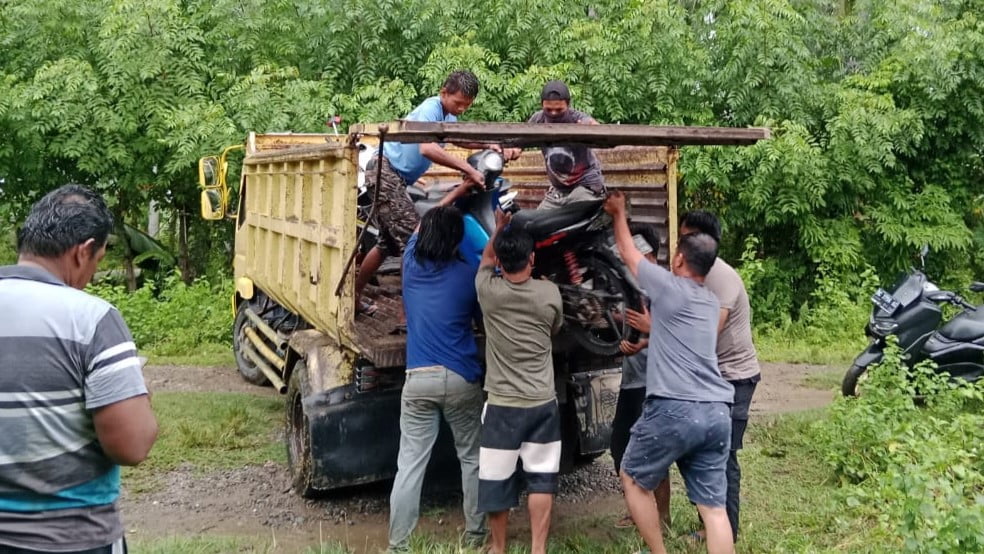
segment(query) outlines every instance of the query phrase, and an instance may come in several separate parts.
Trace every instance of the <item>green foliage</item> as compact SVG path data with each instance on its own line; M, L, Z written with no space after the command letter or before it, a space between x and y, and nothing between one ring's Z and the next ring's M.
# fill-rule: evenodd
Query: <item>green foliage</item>
M984 433L984 418L979 411L984 404L984 385L951 382L927 363L910 370L904 364L898 347L893 344L886 352L884 362L869 371L858 398L840 399L832 406L830 419L817 424L816 437L827 462L843 483L844 498L857 514L870 518L883 530L900 538L900 549L912 552L984 552L984 503L980 492L984 489L984 453L980 446Z
M217 348L225 350L230 348L232 317L231 307L228 301L232 294L232 283L226 279L220 286L215 286L202 279L186 286L176 274L166 277L161 286L151 283L129 294L123 286L90 285L88 291L107 300L119 309L131 331L140 350L156 356L186 356L201 352L214 352Z
M933 278L945 283L984 273L984 199L979 191L984 175L984 24L980 0L937 3L921 1L794 2L790 0L673 1L669 0L491 0L479 3L456 0L285 2L242 0L136 2L103 0L80 3L27 0L0 3L0 200L17 217L45 191L70 179L104 191L119 219L142 229L148 200L154 199L175 219L196 213L196 159L242 139L248 131L325 132L325 118L339 113L346 123L402 117L419 101L436 93L449 70L468 67L481 77L482 91L466 119L521 122L537 108L537 90L550 77L569 81L576 105L603 122L682 124L772 127L774 139L749 148L697 147L684 149L681 159L682 206L715 210L726 224L724 256L737 260L752 235L759 241L745 262L758 262L757 320L777 328L798 320L828 279L853 288L858 274L872 270L882 281L907 268L922 243L932 247ZM170 238L189 239L187 250L174 244L187 280L227 266L231 230L194 222L186 232L172 228Z

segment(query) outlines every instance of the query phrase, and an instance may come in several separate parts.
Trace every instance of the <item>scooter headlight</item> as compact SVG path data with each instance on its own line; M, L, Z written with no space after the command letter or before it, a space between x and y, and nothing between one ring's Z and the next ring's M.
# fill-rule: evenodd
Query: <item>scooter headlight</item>
M896 322L883 320L871 322L870 326L875 335L882 336L886 336L892 334L900 325Z

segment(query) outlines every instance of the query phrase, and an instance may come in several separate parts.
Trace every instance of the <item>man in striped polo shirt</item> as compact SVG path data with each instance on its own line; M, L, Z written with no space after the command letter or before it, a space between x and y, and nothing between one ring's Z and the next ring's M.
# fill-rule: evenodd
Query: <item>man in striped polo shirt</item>
M0 267L0 418L4 422L0 440L0 554L29 554L39 552L113 554L125 552L123 529L117 505L120 487L120 465L136 465L146 457L156 438L157 428L132 337L119 312L107 302L83 292L104 254L113 219L101 197L85 187L68 185L51 192L34 205L17 237L19 257L17 265Z

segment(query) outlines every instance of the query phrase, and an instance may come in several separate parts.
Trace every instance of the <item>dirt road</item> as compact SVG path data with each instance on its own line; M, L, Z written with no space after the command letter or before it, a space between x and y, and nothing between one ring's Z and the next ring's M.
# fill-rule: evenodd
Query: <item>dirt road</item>
M357 552L378 552L386 546L389 483L336 493L313 502L292 494L284 466L270 461L265 465L218 471L203 475L188 466L169 473L159 491L137 495L124 494L122 505L129 540L175 535L245 535L267 544L276 544L276 552L296 552L322 541L341 541ZM583 516L620 513L624 506L610 458L606 455L562 478L554 518L557 533L569 527L583 533L608 533L611 527ZM809 375L832 370L822 366L778 364L764 364L762 381L753 401L752 417L816 408L830 403L833 393L805 386L802 381ZM228 391L277 396L272 389L255 387L244 383L233 369L147 366L144 371L151 391ZM454 541L461 527L460 498L452 494L425 490L420 527L434 535ZM516 514L514 533L524 533L524 515Z

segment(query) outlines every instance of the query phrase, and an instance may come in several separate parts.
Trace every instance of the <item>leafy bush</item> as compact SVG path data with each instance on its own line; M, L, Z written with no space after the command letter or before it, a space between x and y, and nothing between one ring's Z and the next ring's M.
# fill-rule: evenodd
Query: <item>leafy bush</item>
M174 274L164 279L162 285L148 284L129 294L124 286L102 285L91 285L88 290L110 302L120 310L132 333L139 348L160 356L190 355L208 345L230 345L232 314L228 301L232 293L232 283L227 280L216 286L202 279L185 286L178 275Z
M952 383L927 363L910 370L904 363L898 347L894 344L887 350L884 362L869 372L861 397L838 399L831 408L830 418L819 422L815 429L818 446L829 465L840 479L847 504L860 514L874 520L884 531L901 538L900 548L912 552L984 552L984 416L979 412L984 400L984 387L980 384Z

